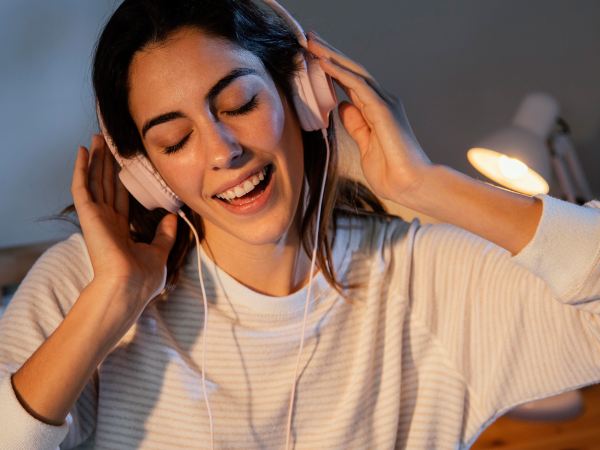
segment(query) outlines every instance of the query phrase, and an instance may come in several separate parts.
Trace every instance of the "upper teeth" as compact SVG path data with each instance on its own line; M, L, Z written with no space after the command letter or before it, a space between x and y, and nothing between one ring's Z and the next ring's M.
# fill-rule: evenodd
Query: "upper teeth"
M268 166L267 166L256 174L250 179L244 181L243 185L234 187L227 190L217 195L217 197L224 199L230 199L238 197L241 197L254 189L256 185L258 185L261 180L263 180L266 175Z

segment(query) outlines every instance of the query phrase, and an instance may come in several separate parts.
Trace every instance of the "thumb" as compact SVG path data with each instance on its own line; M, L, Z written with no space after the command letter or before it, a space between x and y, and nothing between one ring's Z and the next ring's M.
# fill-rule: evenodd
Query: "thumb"
M361 154L368 148L370 140L371 132L370 128L357 107L347 101L343 101L339 104L338 111L340 119L353 140L357 143Z
M160 222L157 228L156 233L151 245L158 248L167 258L173 246L177 235L178 216L175 214L167 214Z

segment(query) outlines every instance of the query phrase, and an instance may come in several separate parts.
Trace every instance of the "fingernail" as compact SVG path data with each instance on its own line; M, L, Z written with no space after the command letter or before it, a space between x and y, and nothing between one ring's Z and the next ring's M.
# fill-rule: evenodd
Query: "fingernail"
M311 29L310 32L311 33L318 37L320 37L320 35L315 31Z
M331 61L324 56L319 57L326 62L331 63Z

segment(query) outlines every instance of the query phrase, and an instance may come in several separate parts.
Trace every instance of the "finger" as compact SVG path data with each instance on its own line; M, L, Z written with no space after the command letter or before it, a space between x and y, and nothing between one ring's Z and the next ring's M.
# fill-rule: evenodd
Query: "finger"
M353 105L343 100L338 107L339 115L341 121L351 137L357 144L362 155L369 145L372 131L368 124L364 119L360 111Z
M167 259L176 239L177 232L178 216L175 214L167 214L160 222L157 228L156 233L151 245L157 247L162 254L165 260Z
M356 64L357 68L361 68L360 66L349 58L342 52L334 47L320 36L316 31L310 30L307 35L307 42L314 41L319 44L338 54L343 57L348 59L350 63Z
M373 124L367 119L366 115L362 112L364 109L364 105L354 91L342 85L338 80L334 78L334 82L344 90L354 106L357 108L362 117L363 121L365 121L370 128L373 128ZM339 110L339 104L338 106L338 112Z
M102 137L102 141L104 148L103 171L103 178L102 182L104 197L104 201L107 205L112 206L114 201L113 160L114 159L111 152L107 147L105 140Z
M329 48L332 52L342 56L347 59L349 64L354 66L354 73L360 74L361 76L364 75L370 76L366 70L347 57L341 52L333 47L329 44L324 41L314 30L310 30L308 36L310 38L318 37L321 41L317 44L324 45ZM346 94L351 101L356 104L362 109L362 104L352 90L342 84L338 80L334 80ZM319 59L319 56L326 56L323 54L319 55L314 53L312 54Z
M389 112L389 106L373 89L364 78L335 64L327 59L322 57L319 62L324 71L337 80L341 84L355 92L357 98L363 106L360 109L368 122L373 123L377 116L369 117L369 113L366 109L376 109Z
M128 222L129 218L129 193L118 175L120 167L116 161L114 163L114 171L117 175L114 176L114 189L115 193L114 204L114 208L116 213L122 215Z
M85 203L91 202L92 198L87 188L88 182L88 160L89 158L88 151L84 146L79 146L74 171L71 191L76 209L81 211Z
M393 104L393 97L385 91L367 70L361 65L357 63L329 44L325 41L312 30L308 34L309 39L308 44L309 50L318 57L324 56L336 64L364 78L367 82L383 100L390 104Z
M333 78L333 80L346 94L353 104L355 104L360 110L364 109L364 105L354 91L341 83L338 79Z
M316 52L313 52L317 57L324 56L337 64L354 73L363 77L367 82L378 94L385 101L393 105L394 97L385 91L369 72L361 65L357 63L338 50L333 47L316 34L315 37L307 42L315 44ZM310 44L308 50L312 50Z
M388 103L392 104L392 98L380 85L366 69L361 65L349 58L339 51L319 40L312 40L307 42L315 44L316 50L312 51L313 50L309 44L309 49L318 57L324 56L336 64L364 78L365 80L382 99Z
M89 161L88 184L88 188L94 202L97 203L104 203L104 197L102 184L104 149L101 138L97 135L93 135Z

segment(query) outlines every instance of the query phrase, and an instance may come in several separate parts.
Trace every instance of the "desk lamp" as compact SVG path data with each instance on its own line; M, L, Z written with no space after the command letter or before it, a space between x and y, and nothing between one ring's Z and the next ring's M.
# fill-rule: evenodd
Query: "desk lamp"
M529 195L548 194L550 181L553 167L564 198L569 202L582 204L592 199L591 191L570 137L570 130L565 120L559 117L559 103L554 97L546 93L537 92L527 95L521 104L510 125L490 135L468 151L467 156L471 164L479 171L495 182L517 192Z

